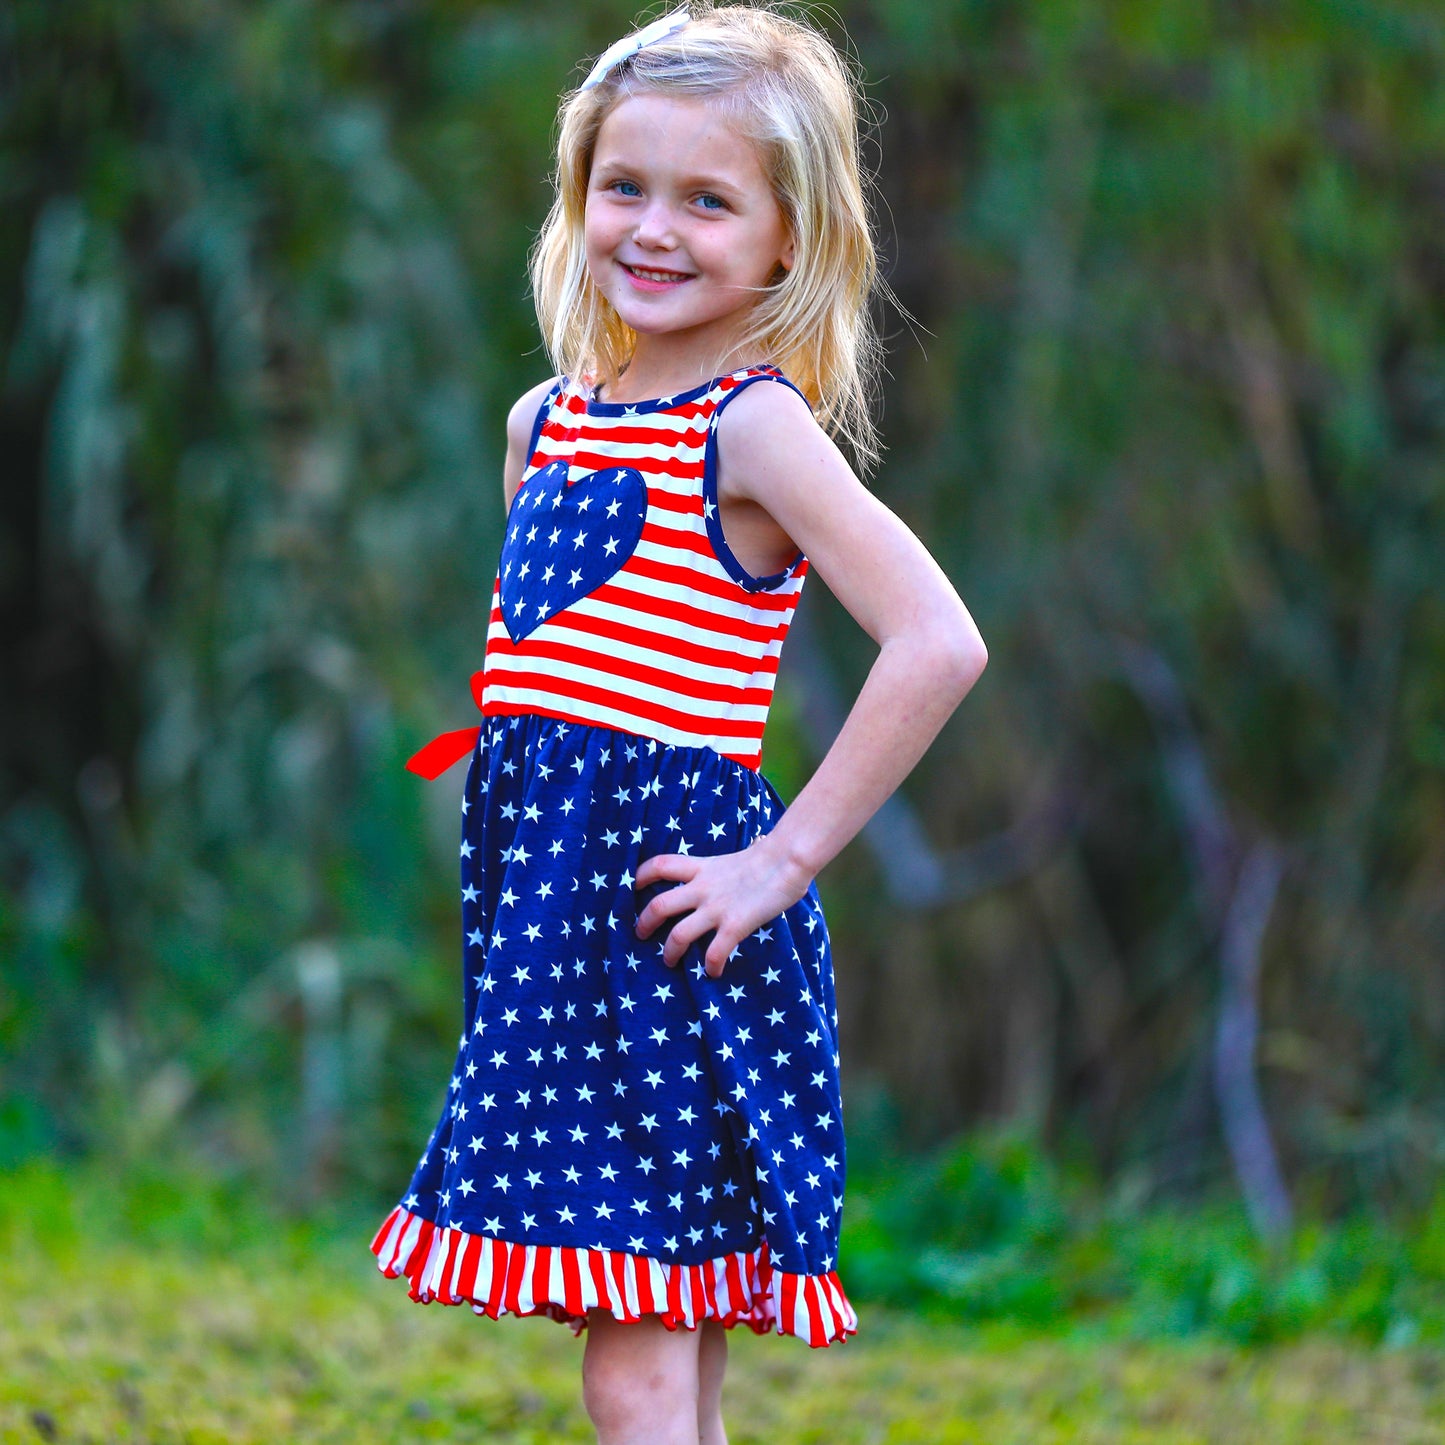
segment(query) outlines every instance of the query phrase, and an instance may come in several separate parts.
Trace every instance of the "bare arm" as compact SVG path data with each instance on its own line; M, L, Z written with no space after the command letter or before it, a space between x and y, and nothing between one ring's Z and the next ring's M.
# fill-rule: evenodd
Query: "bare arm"
M842 730L814 774L774 829L742 852L708 858L664 854L646 861L638 871L639 888L665 878L682 884L654 898L639 918L638 933L645 937L667 918L681 914L665 943L664 958L675 964L694 940L714 929L706 955L706 970L716 977L740 940L800 898L818 872L845 846L909 772L982 672L988 656L975 624L951 584L914 534L865 488L795 394L780 386L758 384L730 405L719 428L719 454L726 450L724 482L736 495L757 503L800 548L855 620L879 645L879 653Z
M508 510L521 483L522 475L528 460L528 447L539 408L556 382L554 377L530 389L520 397L510 410L507 422L507 443L503 480L505 504Z

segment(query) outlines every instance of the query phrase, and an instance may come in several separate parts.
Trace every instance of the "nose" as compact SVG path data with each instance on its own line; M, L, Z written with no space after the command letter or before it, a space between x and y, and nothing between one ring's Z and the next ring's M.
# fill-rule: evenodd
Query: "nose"
M637 218L634 230L634 239L637 244L652 249L672 249L676 244L675 230L670 207L663 199L654 199L648 203Z

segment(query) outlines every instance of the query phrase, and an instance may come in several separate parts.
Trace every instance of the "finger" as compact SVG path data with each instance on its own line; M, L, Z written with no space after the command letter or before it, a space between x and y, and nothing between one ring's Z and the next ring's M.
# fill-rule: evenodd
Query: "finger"
M708 976L715 979L721 977L732 954L741 941L741 936L729 935L719 931L707 949L704 959L704 967Z
M635 880L635 887L640 889L661 881L690 881L696 871L699 860L685 855L653 855L640 864Z
M635 931L638 938L647 939L660 926L670 919L694 906L696 901L693 892L688 885L669 883L664 880L661 884L649 885L649 889L655 888L660 889L644 901L636 922Z
M671 967L675 967L682 959L693 944L712 931L715 925L711 918L699 910L695 910L687 916L674 924L664 946L664 961Z

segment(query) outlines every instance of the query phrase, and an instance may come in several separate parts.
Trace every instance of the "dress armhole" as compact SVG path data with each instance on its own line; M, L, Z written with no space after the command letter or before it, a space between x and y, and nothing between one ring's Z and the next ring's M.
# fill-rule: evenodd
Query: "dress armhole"
M783 385L797 393L812 410L801 390L779 372L767 371L745 377L721 397L715 408L707 431L704 454L703 495L705 527L713 549L728 575L746 591L753 592L774 590L796 575L806 560L801 550L783 570L765 577L758 577L747 570L732 551L724 535L718 498L718 457L717 426L723 410L733 399L755 383L770 382Z
M542 428L549 417L553 407L565 391L568 384L568 378L563 376L557 378L549 389L539 407L532 427L523 467L523 481L532 467L532 459L536 452Z

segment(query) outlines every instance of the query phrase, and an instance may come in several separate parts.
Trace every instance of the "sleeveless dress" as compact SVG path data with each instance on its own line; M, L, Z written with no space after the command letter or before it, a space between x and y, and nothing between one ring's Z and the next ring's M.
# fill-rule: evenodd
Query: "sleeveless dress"
M670 1329L710 1320L797 1335L818 1347L853 1334L857 1323L835 1271L845 1174L835 1004L828 936L815 889L741 943L718 980L705 975L699 943L672 969L662 961L662 934L637 940L636 869L654 853L706 855L741 850L775 824L783 805L757 768L778 659L808 567L803 556L770 578L752 577L729 550L718 519L715 426L725 406L751 384L790 384L773 368L755 366L677 396L629 405L596 401L583 384L559 381L539 411L523 481L511 507L493 596L484 669L472 681L483 725L436 739L410 765L429 777L470 751L461 843L464 1027L443 1111L405 1194L371 1245L385 1275L408 1277L412 1299L470 1305L478 1314L545 1314L580 1328L593 1307L630 1321L655 1312Z

